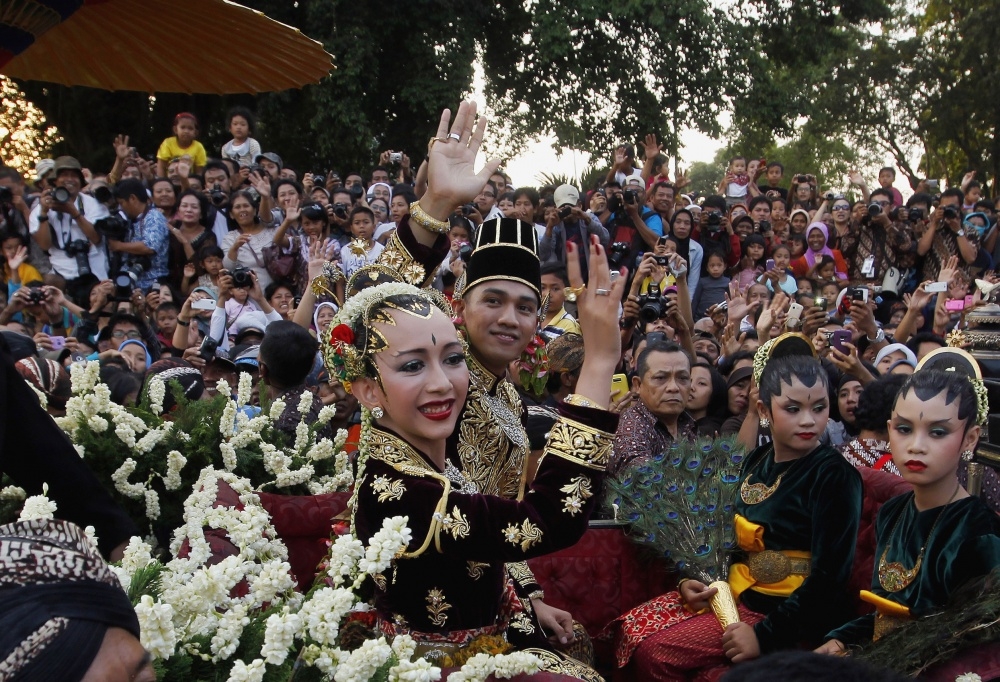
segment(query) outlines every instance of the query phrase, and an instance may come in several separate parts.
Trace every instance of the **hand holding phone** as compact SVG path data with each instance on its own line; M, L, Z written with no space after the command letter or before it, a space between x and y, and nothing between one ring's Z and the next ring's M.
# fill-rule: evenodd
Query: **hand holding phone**
M949 286L949 282L932 282L924 286L924 291L928 293L942 293L947 292Z
M616 374L612 376L611 397L612 401L617 401L629 391L627 375L623 374Z
M849 349L847 349L846 344L850 344L852 340L852 333L848 330L837 330L833 332L831 339L831 347L845 354L849 354Z

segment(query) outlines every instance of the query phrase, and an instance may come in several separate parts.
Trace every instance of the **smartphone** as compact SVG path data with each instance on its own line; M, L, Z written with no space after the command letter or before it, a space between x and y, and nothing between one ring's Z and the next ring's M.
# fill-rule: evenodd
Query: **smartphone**
M845 344L851 343L852 339L852 333L848 330L837 330L833 332L830 340L831 346L839 351L839 352L847 354L849 352Z
M613 283L619 278L621 274L620 271L616 270L611 270L609 274L610 279L611 283Z
M854 287L851 291L852 300L867 303L869 293L867 287Z
M217 307L217 301L212 299L202 299L192 302L191 308L195 310L212 311Z
M790 303L787 318L787 320L799 320L804 309L802 305L794 302Z
M814 300L814 305L822 311L826 311L828 306L828 300L824 297L816 297Z
M947 292L949 284L948 282L933 282L925 286L924 290L928 293L940 293Z
M663 246L667 243L668 237L669 236L665 235L658 238L657 243L658 246Z
M774 269L775 267L775 260L773 259L767 259L765 267L766 271L770 271Z
M616 374L612 376L611 393L611 398L613 401L617 401L629 391L627 375L623 374Z
M62 350L65 346L66 341L65 337L59 336L49 336L52 346L53 350Z
M945 307L946 311L953 312L960 312L964 310L966 306L965 300L961 299L950 299L945 302Z

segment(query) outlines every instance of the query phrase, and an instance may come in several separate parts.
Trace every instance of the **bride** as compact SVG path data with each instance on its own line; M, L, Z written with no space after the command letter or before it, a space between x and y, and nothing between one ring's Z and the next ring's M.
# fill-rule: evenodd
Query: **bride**
M584 334L585 360L576 392L560 405L561 418L552 429L532 487L521 501L479 494L446 454L446 440L453 432L470 386L465 347L453 324L450 305L434 291L387 279L386 270L373 265L368 285L346 301L323 341L327 367L349 388L365 409L352 517L356 535L363 540L371 537L388 517L405 516L413 539L384 575L376 576L374 601L380 630L388 636L407 633L418 642L420 653L433 658L452 654L479 637L501 635L510 623L524 617L504 569L505 562L520 561L574 544L586 529L611 449L617 418L608 411L610 381L621 351L617 321L624 277L612 283L605 250L596 242L589 244L589 284L584 288L576 246L570 245L569 276L578 293L579 320ZM437 137L434 160L442 163L431 171L428 201L461 204L464 195L485 181L473 172L472 163L483 135L484 121L472 130L473 115L457 116L450 138ZM545 640L539 637L539 648L527 649L541 658L547 670L598 680L594 672L543 648Z

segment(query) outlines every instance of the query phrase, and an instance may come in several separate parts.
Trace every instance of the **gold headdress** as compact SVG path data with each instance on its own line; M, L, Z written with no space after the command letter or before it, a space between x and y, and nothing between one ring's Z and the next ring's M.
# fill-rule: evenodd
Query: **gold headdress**
M793 355L799 355L816 357L816 353L811 341L807 336L798 332L787 332L762 344L755 353L753 363L753 371L754 383L759 386L765 366L770 359Z
M922 358L917 365L916 370L931 369L948 372L961 372L966 375L973 386L977 400L977 425L984 426L987 422L989 414L988 392L982 377L981 370L977 360L964 349L952 347L943 347L934 350Z
M452 313L449 301L434 289L420 289L395 278L399 276L383 266L375 265L361 269L353 275L348 283L349 296L333 320L328 331L321 340L321 350L328 372L339 379L347 391L351 391L351 383L366 374L366 357L384 350L387 346L384 336L371 325L376 322L393 325L395 321L386 309L396 310L425 319L432 315L435 307L450 317ZM403 306L386 301L392 296L409 295L416 297L410 304ZM356 331L361 323L368 328L363 347L358 347Z

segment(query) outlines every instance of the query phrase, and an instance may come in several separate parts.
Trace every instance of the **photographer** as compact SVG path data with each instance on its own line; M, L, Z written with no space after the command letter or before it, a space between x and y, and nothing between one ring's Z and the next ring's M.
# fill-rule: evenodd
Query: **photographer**
M557 187L553 196L556 210L549 213L544 233L539 239L539 258L542 264L554 263L565 265L567 256L566 243L570 241L579 246L589 244L589 235L596 235L604 246L608 245L609 233L595 217L584 212L580 205L580 195L576 188L569 184ZM588 272L587 259L587 249L579 248L582 272Z
M949 257L955 255L959 256L966 271L978 256L979 238L978 234L972 230L967 231L963 228L961 206L965 196L960 188L950 188L942 193L938 207L932 212L924 233L920 235L917 250L918 255L924 257L924 263L920 281L937 281L938 274Z
M850 205L846 198L838 196L832 200L834 227L840 235L837 242L848 265L848 275L851 280L880 284L889 268L894 267L903 270L912 267L914 259L906 257L914 250L913 223L922 220L923 213L919 211L910 212L905 208L892 210L892 194L887 190L880 188L871 193L871 202L859 225L851 223L849 217ZM848 229L841 230L840 221L848 223Z
M698 226L692 233L691 238L704 246L706 250L710 248L724 254L727 268L735 267L739 262L742 255L741 242L726 214L727 209L724 197L720 195L710 195L704 200Z
M338 250L349 244L352 238L349 217L353 201L352 196L350 192L342 188L333 190L331 201L325 208L329 218L330 232L329 237L338 243Z
M56 159L54 171L56 176L54 188L43 193L40 200L32 210L29 219L29 231L39 247L48 252L53 271L66 281L65 290L74 301L93 280L108 279L107 255L102 247L102 238L94 226L94 222L109 215L109 210L94 198L80 192L84 182L81 164L75 158L64 156Z
M250 299L261 309L268 323L282 320L281 314L274 310L265 296L255 271L242 267L237 267L230 271L223 271L220 276L219 297L211 319L209 334L202 345L202 353L206 360L215 355L217 350L228 350L231 344L226 331L228 324L228 316L226 310L226 303L232 296L232 288L244 288L248 290ZM175 333L174 341L176 349L178 337Z
M133 289L140 289L145 292L168 277L168 254L169 232L166 219L161 212L151 207L143 184L135 179L120 180L114 188L121 212L125 217L125 223L115 220L116 216L98 224L98 228L104 232L112 260L114 275L124 274L131 279Z
M674 186L668 182L662 181L652 185L650 203L653 213L645 218L646 225L654 232L661 236L667 233L663 226L670 222L673 217L676 191Z

